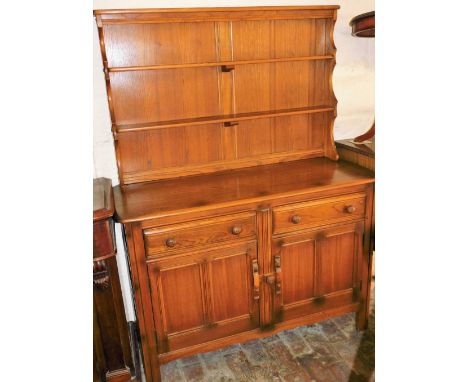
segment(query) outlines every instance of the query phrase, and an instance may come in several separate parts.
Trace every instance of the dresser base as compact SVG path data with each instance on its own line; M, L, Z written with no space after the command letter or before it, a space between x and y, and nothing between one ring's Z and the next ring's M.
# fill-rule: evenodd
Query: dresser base
M353 312L357 312L360 304L353 304L351 305L320 312L307 316L270 326L264 329L257 329L247 332L198 345L159 355L160 364L165 364L177 359L191 356L196 354L209 352L235 344L249 342L247 341L269 337L280 332L301 326L310 325L327 319L333 317L340 316L347 313ZM366 328L356 328L363 331ZM356 318L356 326L358 321Z

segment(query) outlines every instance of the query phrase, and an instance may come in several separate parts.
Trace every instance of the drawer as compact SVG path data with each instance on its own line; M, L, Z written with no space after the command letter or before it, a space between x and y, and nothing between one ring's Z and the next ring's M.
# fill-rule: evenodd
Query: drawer
M273 233L275 234L299 230L310 227L314 227L324 225L345 221L360 219L365 216L365 202L366 198L365 194L359 193L324 199L278 207L273 210Z
M147 256L166 253L172 251L231 240L237 240L255 237L256 233L255 218L255 213L247 213L235 214L226 216L200 220L184 223L152 228L144 230L144 238Z

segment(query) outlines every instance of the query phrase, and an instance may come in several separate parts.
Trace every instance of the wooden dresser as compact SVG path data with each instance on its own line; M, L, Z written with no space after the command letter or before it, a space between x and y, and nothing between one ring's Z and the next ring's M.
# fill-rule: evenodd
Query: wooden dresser
M369 245L373 195L373 172L350 163L339 162L333 139L333 127L337 102L332 89L332 74L335 63L333 32L338 6L115 10L95 11L101 45L120 181L114 192L117 219L124 224L147 381L160 381L159 365L177 358L215 349L348 312L356 312L358 329L366 328L369 298Z
M124 382L129 381L134 373L134 369L130 346L126 320L116 260L116 252L114 236L114 226L112 218L114 211L114 204L111 181L105 178L98 178L93 180L93 359L93 382Z

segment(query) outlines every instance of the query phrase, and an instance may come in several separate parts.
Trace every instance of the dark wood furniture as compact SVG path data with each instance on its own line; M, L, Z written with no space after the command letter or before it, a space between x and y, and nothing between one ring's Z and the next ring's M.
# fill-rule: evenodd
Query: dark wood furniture
M344 140L340 140L335 142L337 150L341 160L345 160L349 162L355 163L372 171L375 171L375 141L372 137L367 143L361 143L357 144L351 139Z
M337 102L332 89L332 74L335 63L333 32L338 6L309 6L305 7L280 7L114 10L95 11L101 45L121 185L114 189L117 220L124 224L147 381L160 381L159 365L178 358L244 341L349 312L356 312L358 329L366 328L369 299L369 252L374 173L353 164L339 162L333 138L333 127Z
M120 284L115 256L116 254L112 216L114 211L112 188L110 180L103 178L93 179L93 305L93 380L103 382L107 381L118 382L129 381L133 372L133 366Z
M375 38L375 11L365 13L361 14L351 19L349 24L352 28L352 35L356 37L370 37Z
M356 37L366 37L375 38L375 11L365 13L361 14L351 19L349 24L352 29L352 35ZM370 129L365 133L359 136L354 139L354 143L360 144L372 139L375 135L375 121Z
M336 141L336 147L341 160L354 163L375 172L375 141L373 137L366 143L355 143L352 139ZM374 265L375 267L373 252L375 248L375 202L372 209L371 239L370 249L371 247L371 275L375 277L375 272Z

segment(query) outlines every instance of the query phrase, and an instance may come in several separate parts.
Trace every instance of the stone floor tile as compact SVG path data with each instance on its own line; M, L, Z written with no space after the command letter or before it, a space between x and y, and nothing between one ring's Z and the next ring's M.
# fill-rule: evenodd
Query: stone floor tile
M316 358L312 355L306 355L298 359L298 361L304 369L307 372L311 379L317 382L330 382L335 381L334 375L332 373L329 366L335 362L336 362L336 358L330 358L322 357Z
M181 370L186 380L193 382L201 382L205 381L205 373L201 363L199 361L198 363L194 363L182 366Z
M342 316L336 317L335 317L331 319L341 331L343 333L344 333L347 338L351 338L355 336L358 332L356 328L355 321L355 315L354 313L350 313Z
M252 365L265 365L266 363L271 362L271 359L265 350L262 342L257 340L253 340L248 342L241 345L242 350L243 350L247 357L247 358Z
M235 377L224 375L223 372L221 372L217 373L211 374L205 377L204 382L237 382L237 380Z
M166 382L185 382L185 378L182 375L178 364L176 360L172 362L161 366L161 372L162 380Z
M324 342L328 342L328 340L322 328L319 324L315 324L313 325L305 326L297 329L302 336L309 344L311 343Z
M206 378L207 381L211 381L215 382L220 381L226 382L231 381L235 381L235 377L229 368L224 358L224 353L220 351L215 351L215 352L200 354L201 362L204 367Z
M238 350L224 355L225 361L233 375L235 376L236 380L240 382L255 381L255 373L245 354L244 354L242 350Z
M283 342L288 348L292 356L296 357L312 353L312 349L310 347L306 342L300 333L300 331L293 330L290 330L279 333L279 337L281 338Z
M352 339L347 340L333 343L331 346L335 352L339 354L340 357L344 360L350 365L353 363L361 342L361 338L356 336Z
M198 363L200 362L200 359L198 354L195 355L190 357L188 357L179 359L178 362L179 362L183 365L188 365Z
M281 379L281 381L288 382L310 382L310 376L306 373L303 371L302 371L298 373L293 373L284 375Z
M352 372L352 370L350 366L344 361L341 360L335 363L334 363L328 367L329 370L333 376L335 381L338 382L347 382L349 379Z
M279 372L273 363L269 362L262 366L254 366L253 365L252 370L254 374L255 375L254 380L260 382L281 382L280 374Z
M314 358L318 359L322 358L330 360L330 359L341 360L341 358L334 348L333 348L331 343L311 343L310 346L312 350L311 355Z
M266 343L273 342L279 340L279 336L276 334L273 335L268 337L265 337L260 340L262 343Z
M325 335L331 343L332 342L346 340L347 337L340 329L332 320L328 320L321 322L320 325Z
M305 379L307 378L307 373L303 370L301 368L297 361L293 357L284 343L279 336L278 339L279 340L270 342L264 345L268 353L277 367L282 380L289 382L290 381Z
M242 344L235 344L228 347L220 349L216 352L219 352L224 355L224 354L228 354L237 352L242 350L241 345ZM211 353L206 353L209 354Z

